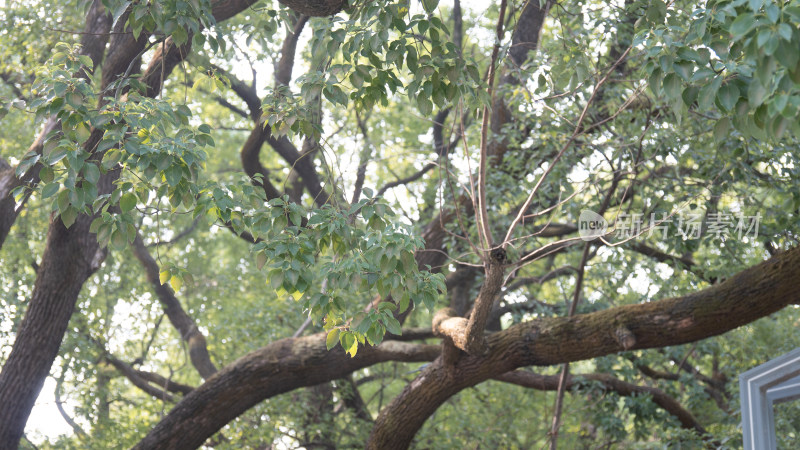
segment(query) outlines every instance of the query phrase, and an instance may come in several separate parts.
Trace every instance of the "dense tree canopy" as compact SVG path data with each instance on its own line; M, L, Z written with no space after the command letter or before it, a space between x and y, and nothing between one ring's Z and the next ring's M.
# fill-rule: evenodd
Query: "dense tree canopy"
M28 418L47 377L55 381L55 404L73 431L43 444L60 448L297 448L530 448L688 445L741 446L737 374L798 345L800 193L797 182L800 124L800 1L757 0L572 2L499 0L495 2L288 0L0 1L0 449L42 445ZM800 415L785 408L776 410L779 440L790 446L800 429Z

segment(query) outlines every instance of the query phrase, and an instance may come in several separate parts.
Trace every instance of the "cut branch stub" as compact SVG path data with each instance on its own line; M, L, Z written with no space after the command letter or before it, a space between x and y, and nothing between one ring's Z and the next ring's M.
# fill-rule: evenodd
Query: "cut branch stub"
M448 338L454 346L464 351L469 353L466 343L466 339L467 319L462 317L458 317L453 309L448 307L440 310L434 315L432 323L432 328L435 335Z

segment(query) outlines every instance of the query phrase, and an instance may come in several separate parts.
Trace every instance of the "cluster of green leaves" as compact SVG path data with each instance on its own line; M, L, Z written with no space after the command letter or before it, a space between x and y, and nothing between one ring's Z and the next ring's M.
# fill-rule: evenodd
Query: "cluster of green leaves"
M300 96L294 95L288 86L281 85L267 91L262 107L265 120L264 127L269 126L275 136L283 136L298 133L317 139L320 133L320 128L316 125L314 104L318 102L321 88L314 87L323 84L321 73L315 72L299 78L302 88ZM337 86L333 86L337 96L345 94Z
M41 154L31 150L16 168L18 177L38 163L41 183L37 188L42 199L52 198L52 211L57 212L65 226L70 227L79 214L100 214L91 227L104 247L110 242L122 248L135 237L134 210L138 202L147 203L154 192L156 200L166 196L175 209L182 204L193 207L198 190L196 183L198 174L206 157L202 147L215 145L207 125L189 127L190 110L184 105L175 106L166 101L144 97L132 89L123 99L106 97L100 107L95 106L98 102L97 95L81 74L91 67L91 60L78 52L78 48L60 44L50 63L39 72L33 92L39 96L27 105L41 118L54 116L62 126L46 135ZM101 175L122 167L135 176L121 178L113 190L99 194L98 189ZM28 191L28 186L19 186L13 193L19 201ZM87 141L94 132L99 141L87 147Z
M351 101L361 110L369 110L375 105L388 106L391 97L403 90L416 105L421 115L427 117L432 113L433 107L446 108L461 101L473 108L488 102L488 95L476 63L462 57L457 47L449 38L450 32L441 20L432 14L410 16L408 0L364 4L346 19L338 16L315 28L311 42L313 59L312 66L320 68L297 79L301 89L299 99L293 99L288 91L279 90L267 96L264 103L265 121L277 134L284 134L290 130L310 136L314 134L313 118L306 107L322 95L332 104L347 107Z
M219 33L215 36L200 32L205 28L211 28L216 24L210 0L174 0L147 2L143 1L119 0L104 0L103 4L108 10L113 12L113 27L121 19L126 20L126 25L132 30L134 37L138 38L144 29L148 34L159 32L171 37L176 45L183 45L191 38L194 45L201 47L207 41L214 51L226 44ZM92 1L84 1L87 6Z
M721 140L733 127L744 136L753 136L762 140L779 139L790 129L796 136L800 131L796 118L800 112L800 58L797 51L800 46L800 1L735 0L714 1L685 15L677 11L669 11L661 0L657 0L648 6L644 29L639 31L636 42L643 44L650 60L645 67L649 74L649 84L652 91L667 100L680 115L689 108L705 111L712 110L721 114L714 133Z
M259 268L266 267L268 284L282 297L289 295L298 300L315 320L324 322L325 329L329 331L328 342L329 349L339 342L348 353L355 355L359 344L376 345L381 342L385 333L401 334L400 324L393 315L393 311L403 312L411 305L423 304L432 310L440 292L445 290L443 275L419 271L413 252L422 245L421 240L390 219L395 215L389 206L375 199L365 198L344 211L328 206L310 211L283 198L268 201L269 209L256 211L250 220L252 232L264 240L253 246ZM383 301L369 311L353 310L351 298L362 298L377 294ZM355 221L358 213L364 222Z

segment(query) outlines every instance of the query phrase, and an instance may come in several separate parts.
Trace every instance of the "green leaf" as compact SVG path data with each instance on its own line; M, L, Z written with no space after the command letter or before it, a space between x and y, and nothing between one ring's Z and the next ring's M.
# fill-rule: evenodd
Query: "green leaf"
M108 151L103 155L102 163L102 167L107 170L108 170L117 165L121 159L123 155L118 149L112 149Z
M730 33L737 39L741 38L747 33L754 27L755 23L754 15L751 13L745 13L739 15L733 22L730 27Z
M422 6L426 13L431 14L435 11L438 5L439 1L440 0L422 0Z
M267 257L265 253L260 251L257 255L257 266L260 271L263 268L267 261Z
M689 81L692 74L692 69L693 71L694 64L689 61L681 61L673 64L673 68L678 75L685 81Z
M386 327L388 332L398 336L402 334L402 330L401 325L394 317L390 315L386 315L385 318L384 323Z
M125 12L132 2L130 1L123 2L114 10L112 20L112 29L116 27L116 23Z
M415 47L409 45L407 48L406 62L407 66L411 71L416 72L418 68L418 61L417 52ZM469 68L471 66L468 66L468 70Z
M728 83L721 87L717 93L717 97L720 103L725 110L730 111L734 108L739 98L739 89L731 83Z
M477 67L474 65L467 65L466 67L468 72L470 76L476 83L480 83L482 80Z
M78 212L76 208L70 206L62 211L60 216L62 222L67 229L75 222Z
M65 191L60 192L57 198L57 204L59 211L63 212L64 211L69 207L69 191L67 190L63 190Z
M649 6L646 12L646 16L648 20L656 24L662 24L666 15L667 10L667 6L663 0L655 0L650 2Z
M84 123L80 123L75 127L75 132L77 137L78 143L82 143L86 141L90 137L91 133L88 127Z
M44 166L40 169L39 176L40 180L44 183L49 183L53 181L54 177L54 172L52 168L48 166Z
M794 69L796 66L800 57L797 50L793 48L791 44L786 42L780 42L774 54L776 58L782 65L788 69Z
M699 93L698 100L699 108L702 110L708 109L712 105L718 91L720 87L722 80L722 76L715 78L713 82L705 86L701 89Z
M167 283L171 276L169 271L167 270L162 270L159 274L159 281L161 285L163 285Z
M41 195L43 199L48 198L57 193L60 187L60 183L56 182L54 183L50 183L45 185L42 189Z
M791 123L791 121L785 117L781 116L777 116L773 121L770 128L773 135L778 140L782 138Z
M284 272L281 270L273 270L270 274L270 278L269 283L274 289L278 289L283 283L284 277Z
M90 162L86 162L88 163L84 166L84 179L90 183L94 185L99 181L100 173L98 167L94 164Z
M417 99L417 104L420 112L422 116L429 116L432 112L432 102L427 98L420 95Z
M754 108L762 104L764 100L767 93L766 87L756 79L752 79L750 83L748 90L748 101Z
M358 347L358 340L354 339L353 340L353 341L349 348L348 347L347 352L351 357L355 357L357 353Z
M331 85L326 87L323 91L327 99L333 103L337 103L342 105L346 107L348 103L348 99L346 94L344 92L339 86L335 85Z
M119 205L123 213L124 212L132 211L135 207L137 202L137 198L135 194L129 192L124 194L123 194L119 201Z
M127 244L127 241L123 233L119 230L114 230L111 236L111 243L114 248L121 250L125 248Z
M731 122L728 117L724 117L718 121L714 128L713 134L715 142L720 143L728 136L728 132L731 127Z
M181 165L172 165L168 169L164 171L164 175L165 179L169 185L169 186L174 187L178 185L180 181L183 176L183 171Z
M675 73L671 73L664 77L663 84L663 88L665 93L668 98L674 101L680 97L681 93L681 80Z
M328 332L326 339L326 344L327 350L330 350L336 346L339 342L339 337L340 331L338 328L334 328Z

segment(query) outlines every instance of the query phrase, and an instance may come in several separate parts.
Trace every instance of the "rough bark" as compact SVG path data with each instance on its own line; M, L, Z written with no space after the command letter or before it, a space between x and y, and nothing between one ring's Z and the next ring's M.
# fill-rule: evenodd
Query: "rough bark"
M491 251L490 259L487 262L485 269L486 275L485 277L467 324L465 340L468 351L470 354L486 351L484 333L485 327L491 311L497 297L503 285L505 271L504 266L506 259L506 253L502 248L498 248Z
M347 0L279 0L280 3L301 14L313 17L322 17L336 14L348 5ZM232 17L256 3L256 0L218 0L213 3L213 14L218 23Z
M336 14L344 8L348 6L347 0L279 0L280 3L301 14L313 17L323 17Z
M86 279L99 268L105 257L105 251L99 247L95 235L88 231L94 216L80 215L68 230L57 216L51 223L46 245L31 298L23 320L16 334L15 342L0 374L0 443L9 448L16 448L24 430L27 419L57 354L81 288ZM112 183L119 177L119 170L114 170L102 176L97 185L101 194L111 192Z
M29 305L21 325L17 331L14 346L0 373L0 444L16 449L32 407L55 358L82 286L86 279L101 266L106 251L99 249L95 235L88 232L93 216L80 215L69 229L65 228L58 217L51 222L48 238ZM104 37L96 38L94 34L86 34L97 41L84 46L96 64L103 63L101 90L105 90L120 75L130 72L145 46L147 35L135 40L130 33L123 33L124 19L121 19L109 42L107 54L103 60L101 49L105 48ZM13 173L3 172L0 177L0 243L4 240L18 212L9 193L19 183L35 184L38 180L39 167L35 166L18 180ZM96 1L92 8L94 12L87 17L87 31L104 33L108 30L91 28L110 26L110 21L96 15L106 15ZM117 169L100 177L98 188L100 194L111 193L113 181L120 175ZM40 154L46 133L57 128L58 122L50 119L44 131L30 148ZM99 137L99 133L92 133L92 138L84 147L91 150Z
M642 304L623 306L589 314L537 320L517 325L488 337L490 352L486 355L466 355L456 360L452 366L445 366L440 358L427 367L379 416L368 444L370 448L406 448L421 425L444 401L461 390L520 367L532 365L544 366L587 359L629 349L641 349L683 344L718 335L772 313L800 300L794 281L800 274L800 248L796 248L744 271L717 285L690 295ZM324 350L324 333L301 338L281 340L241 358L221 371L185 398L139 443L138 448L190 448L201 443L228 422L263 399L300 387L313 385L340 377L355 370L386 360L423 361L439 354L439 346L412 346L390 341L376 348L365 348L352 360L341 352ZM616 336L619 329L629 330L634 340L623 346Z

